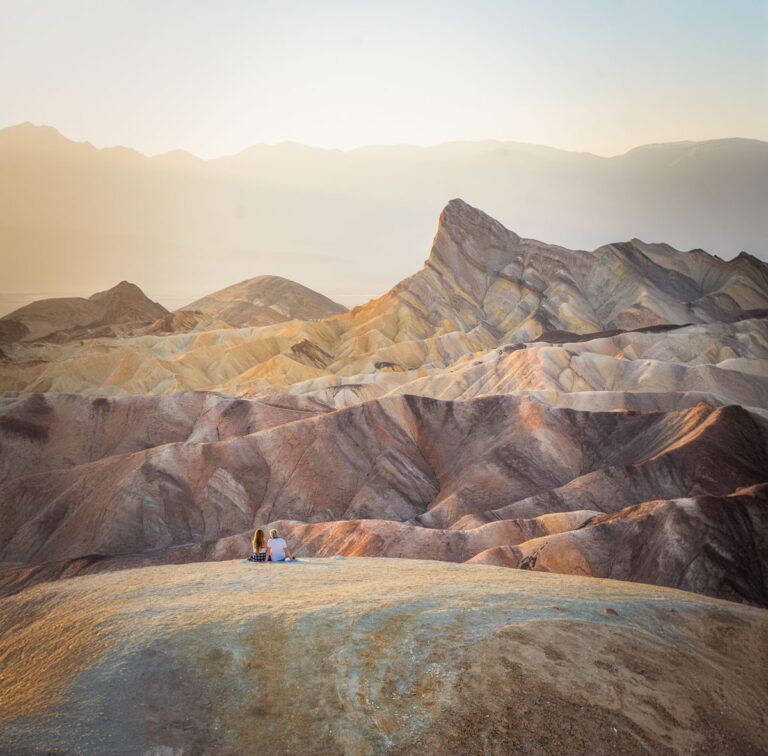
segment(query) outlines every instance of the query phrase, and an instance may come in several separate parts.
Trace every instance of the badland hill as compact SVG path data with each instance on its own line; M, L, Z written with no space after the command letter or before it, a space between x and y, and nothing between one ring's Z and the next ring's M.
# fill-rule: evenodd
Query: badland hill
M86 299L78 297L45 299L36 301L12 312L0 319L0 340L5 342L35 340L48 337L54 340L64 340L96 332L108 336L116 335L116 331L108 327L126 324L142 325L150 323L169 314L163 306L148 299L136 285L123 281L106 291L98 292Z
M302 285L276 276L259 276L223 289L186 305L182 310L200 312L212 319L217 319L235 327L270 325L288 320L318 320L348 311L345 307Z
M348 311L314 291L273 275L250 279L169 313L128 283L88 299L35 303L4 319L0 380L0 749L10 752L238 753L254 748L254 732L277 753L762 753L768 721L768 292L767 266L746 252L727 263L698 249L687 252L634 240L578 251L523 238L459 199L445 207L425 266L378 299ZM282 564L243 564L255 526L278 528L302 561ZM142 155L118 153L115 161L142 164ZM195 160L179 155L164 158L171 165Z
M142 564L228 559L247 552L249 535L257 524L277 523L304 555L358 555L440 559L648 582L768 607L768 477L768 266L746 253L727 263L698 249L687 252L635 239L584 252L523 238L459 199L445 206L425 267L369 304L316 320L297 317L344 309L308 290L276 278L254 279L205 298L172 315L201 314L191 328L168 317L134 334L63 340L15 341L4 346L0 385L6 393L0 412L0 554L7 591L55 577ZM291 320L237 327L237 318L261 317L268 311Z
M65 342L101 337L134 336L148 334L163 334L220 328L269 325L294 319L321 319L339 313L346 312L346 308L300 284L275 276L260 276L223 289L173 312L150 300L136 285L124 281L107 291L96 293L87 299L78 297L37 300L0 318L0 342L31 341Z

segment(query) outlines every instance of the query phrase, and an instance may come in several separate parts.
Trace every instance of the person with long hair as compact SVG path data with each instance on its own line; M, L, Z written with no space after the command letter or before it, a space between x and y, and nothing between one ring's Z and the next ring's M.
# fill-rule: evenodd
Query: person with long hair
M249 561L260 562L266 562L269 560L271 552L271 548L267 545L265 532L260 528L255 531L252 543L253 549L253 554L249 557Z

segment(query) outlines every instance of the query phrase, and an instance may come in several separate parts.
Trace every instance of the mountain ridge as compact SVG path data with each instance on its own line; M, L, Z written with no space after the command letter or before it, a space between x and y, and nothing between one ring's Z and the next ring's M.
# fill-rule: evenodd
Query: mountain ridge
M746 313L768 308L768 269L744 257L727 263L703 252L681 253L668 246L622 243L591 250L573 250L521 237L482 211L457 198L448 203L441 214L429 256L423 267L374 301L321 320L297 320L230 329L214 341L204 336L206 326L190 325L199 335L194 341L163 331L176 327L171 322L149 335L113 341L106 359L98 339L64 348L70 357L77 351L82 366L91 365L82 384L73 383L67 362L59 361L55 346L18 346L0 366L0 389L18 391L58 390L160 392L217 387L242 396L284 392L302 381L378 373L377 363L408 372L433 365L440 370L468 355L534 340L546 332L592 333L613 330L634 332L643 327L737 321ZM133 364L131 384L115 383L115 364ZM212 318L226 306L241 314L242 302L224 304L210 299ZM282 278L271 278L281 289L288 285ZM329 300L316 295L325 308ZM257 319L265 314L256 308Z
M727 263L698 249L681 253L671 245L632 241L574 250L523 237L462 199L444 205L425 265L376 300L330 317L234 327L217 318L247 295L276 311L291 302L283 287L304 291L286 279L259 276L213 294L209 314L182 309L132 333L98 333L89 338L3 343L0 375L0 557L7 586L133 566L231 558L247 553L253 528L278 526L298 553L432 558L645 581L760 605L768 602L768 485L768 270L747 254Z
M165 158L177 154L183 157L191 157L201 162L207 162L240 156L252 149L267 150L271 148L286 149L296 147L311 151L347 154L375 150L395 150L401 148L413 150L436 150L453 147L472 149L482 146L498 148L527 149L587 156L603 160L615 160L639 151L656 149L685 150L703 145L720 146L725 144L762 145L768 152L768 140L737 136L667 142L648 142L613 155L602 155L584 150L573 150L532 142L497 139L471 139L455 140L428 145L413 144L406 142L394 144L373 144L343 149L336 147L318 147L291 140L269 144L255 143L235 152L205 158L179 147L152 154L145 153L135 148L120 144L97 147L88 139L78 140L66 136L54 126L24 121L0 128L0 146L4 139L33 134L43 136L43 142L52 139L77 145L83 145L99 152L119 149L148 159Z
M679 249L703 247L728 260L744 249L760 258L768 258L768 223L759 200L768 193L768 153L753 142L720 142L692 148L683 166L643 158L582 158L578 154L531 148L481 145L370 149L343 152L259 146L261 157L202 160L176 152L152 157L72 143L59 136L54 151L21 148L23 133L12 140L6 129L0 132L0 198L15 210L0 225L5 288L10 291L93 291L106 281L136 280L163 299L166 286L190 300L265 270L324 292L349 306L353 299L385 291L412 272L421 242L434 232L433 220L449 197L461 196L524 237L552 241L573 249L595 249L615 239L660 239Z
M318 147L291 140L274 143L255 143L235 152L203 158L183 148L176 148L153 154L148 154L127 145L117 144L97 147L89 140L77 140L66 136L54 126L25 121L0 128L0 147L4 140L18 136L41 135L43 142L53 139L75 145L82 145L99 152L119 150L148 159L167 158L176 154L185 158L191 157L200 162L207 162L239 157L254 149L261 150L299 148L310 151L340 154L380 150L395 150L402 148L417 151L439 150L443 148L465 148L470 150L485 147L531 150L582 156L604 160L614 160L646 150L686 150L703 146L717 147L729 144L760 145L768 152L768 140L738 136L703 139L644 143L612 155L601 155L587 151L567 149L536 143L521 142L513 140L484 139L472 140L454 140L428 145L405 143L364 145L347 149Z

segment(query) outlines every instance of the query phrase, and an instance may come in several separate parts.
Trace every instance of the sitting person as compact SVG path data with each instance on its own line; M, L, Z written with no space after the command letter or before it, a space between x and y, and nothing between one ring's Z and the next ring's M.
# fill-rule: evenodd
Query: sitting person
M271 550L268 544L265 543L266 540L264 531L260 528L256 530L253 540L253 553L248 561L261 562L265 562L269 559Z
M277 530L273 529L270 532L270 538L267 543L267 547L270 549L271 561L276 562L283 561L287 558L290 560L294 560L287 547L286 541L278 536Z

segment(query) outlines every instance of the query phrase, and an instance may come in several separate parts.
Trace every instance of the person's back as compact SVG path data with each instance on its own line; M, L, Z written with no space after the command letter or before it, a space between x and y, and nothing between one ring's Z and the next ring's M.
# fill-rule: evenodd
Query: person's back
M277 530L270 530L270 538L267 542L267 546L270 550L270 554L272 562L283 561L287 558L285 557L291 558L290 554L288 551L286 541L278 536Z
M284 539L280 538L270 538L267 543L268 546L271 550L272 561L283 561L285 558L285 550L287 545Z
M257 529L254 536L252 544L253 546L253 552L248 561L265 563L271 554L267 545L265 545L265 535L263 529Z

